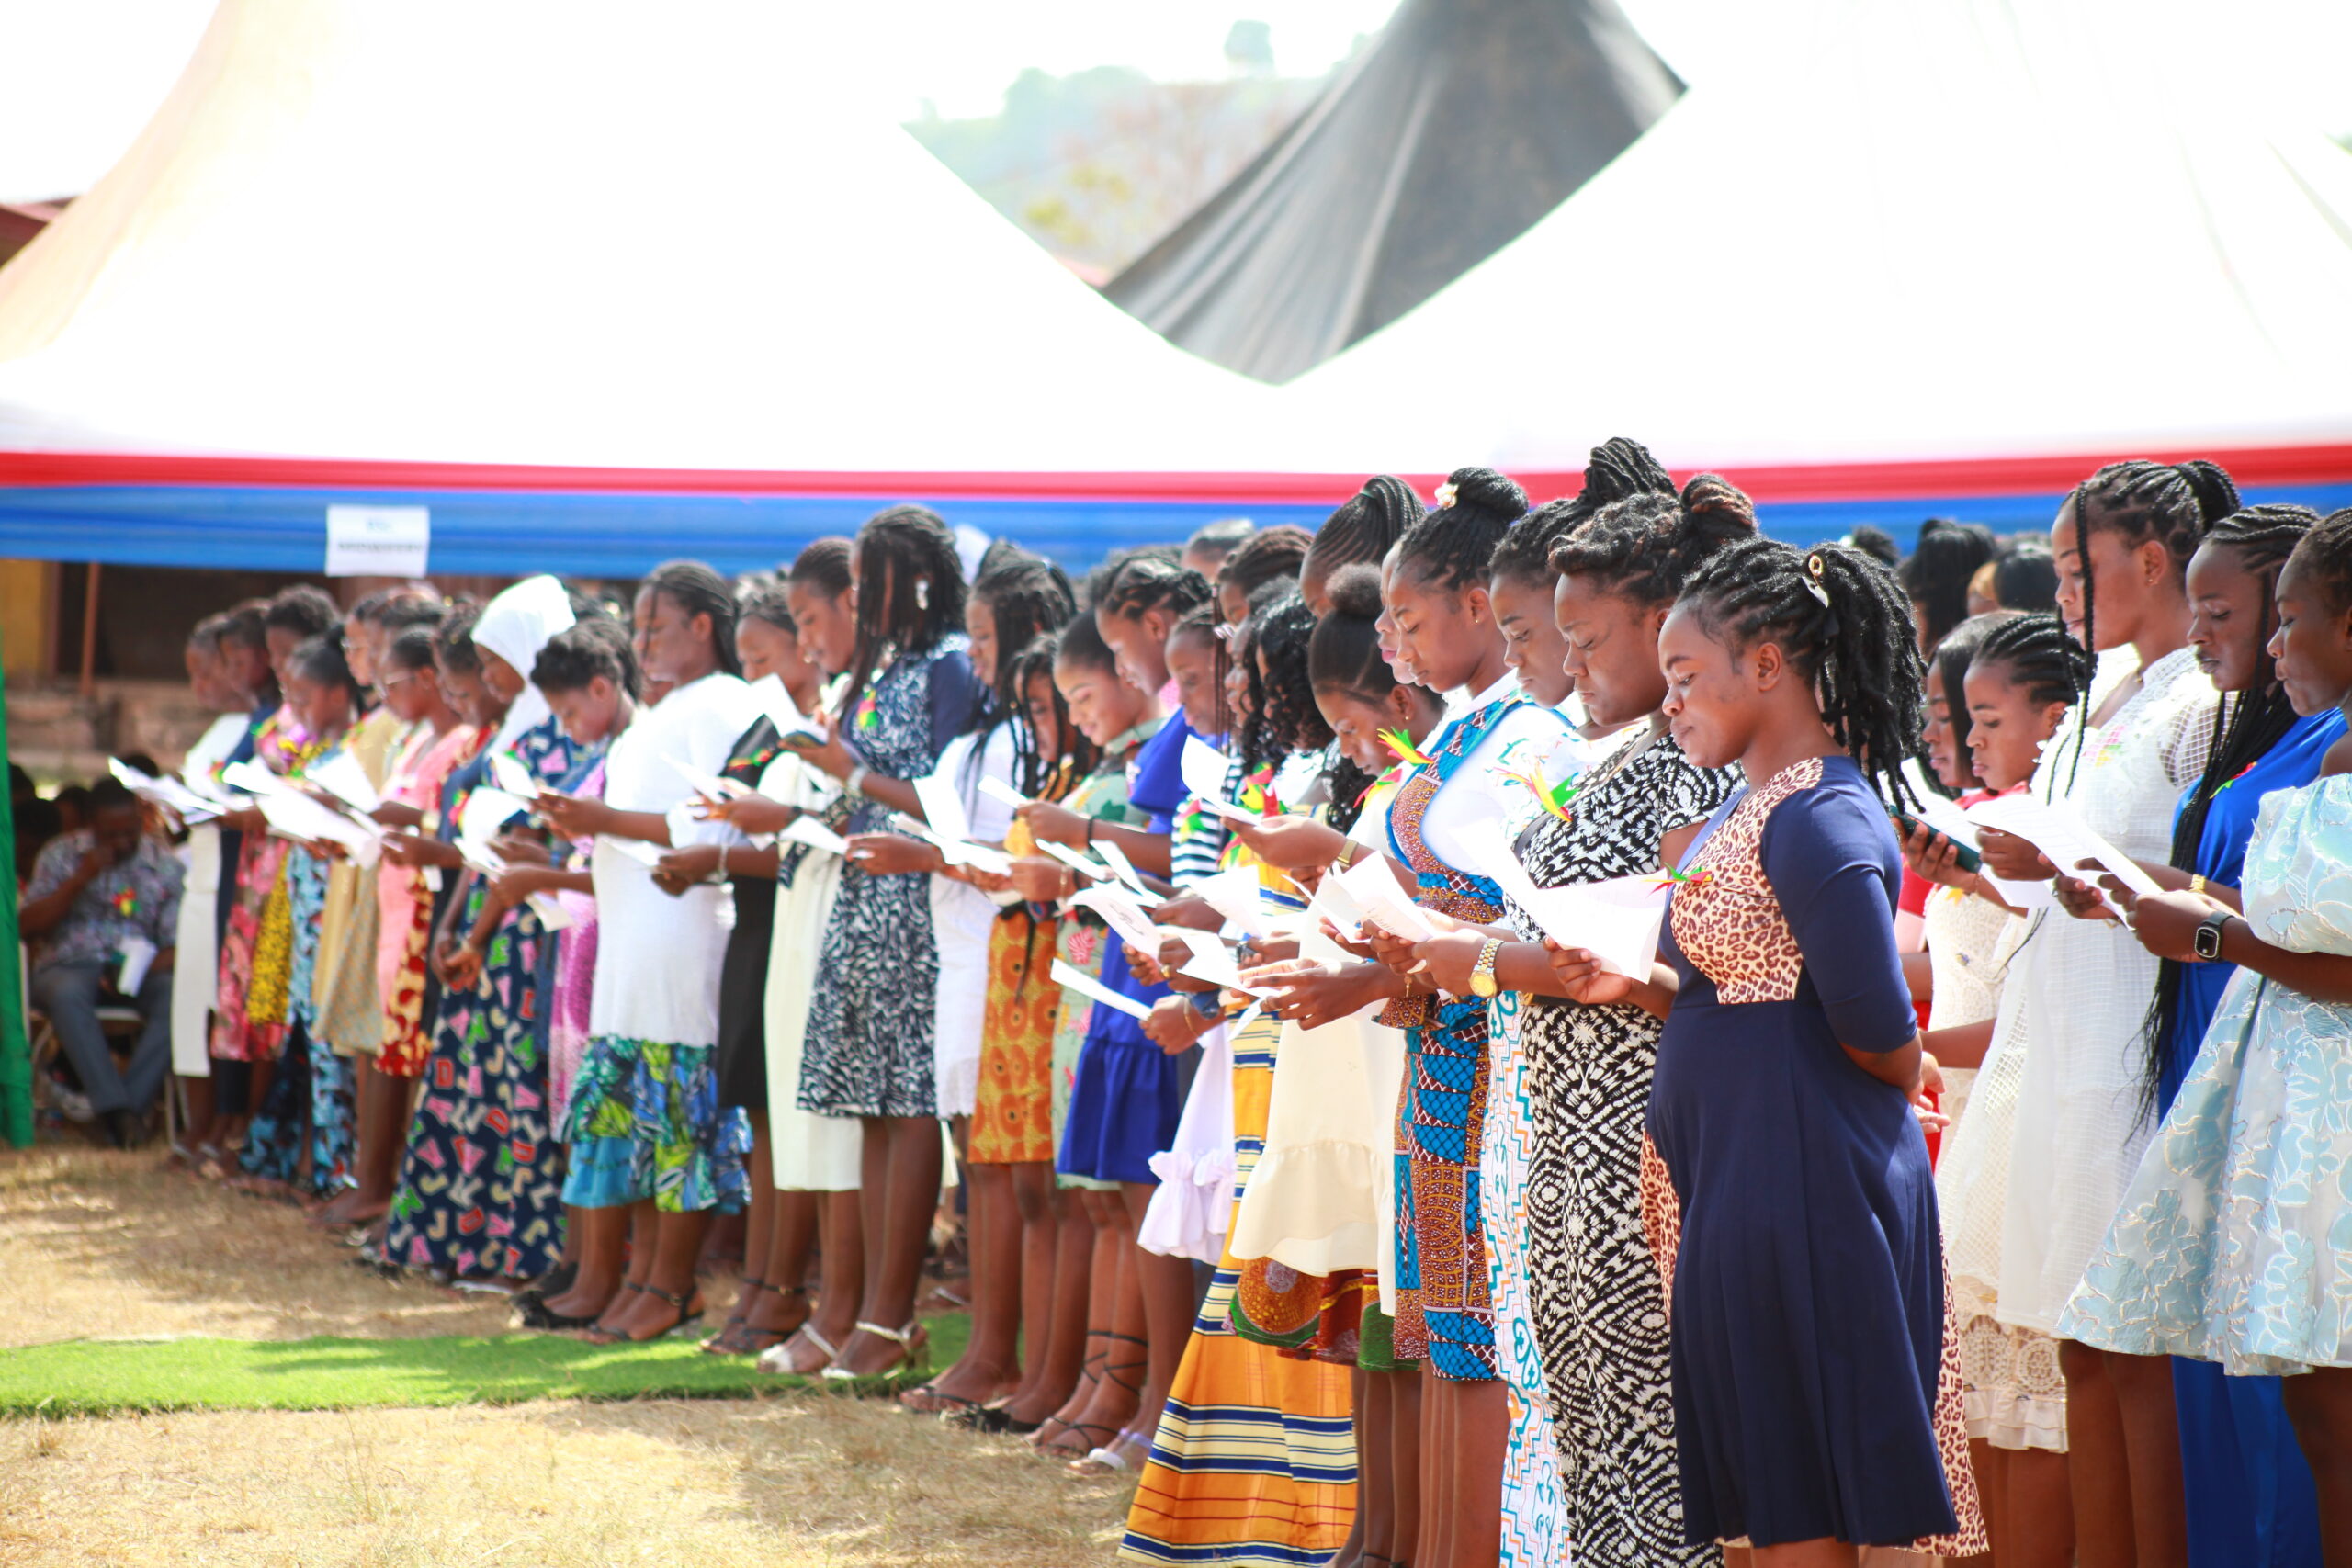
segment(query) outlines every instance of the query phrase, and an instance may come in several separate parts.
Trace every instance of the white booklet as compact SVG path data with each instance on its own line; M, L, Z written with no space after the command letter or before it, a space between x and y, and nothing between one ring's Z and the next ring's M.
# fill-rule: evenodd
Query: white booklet
M1114 991L1057 957L1052 963L1050 973L1056 982L1096 1002L1112 1008L1139 1021L1147 1019L1151 1011L1150 1006Z
M1376 925L1395 935L1418 942L1438 935L1385 858L1370 854L1338 874L1338 880L1362 911L1362 921Z
M2024 792L1976 804L1966 814L1979 824L2025 839L2062 872L2097 886L2098 870L2082 870L2081 862L2088 861L2114 876L2139 897L2161 892L2161 886L2129 857L2086 825L2067 802L2043 802ZM2047 898L2047 884L2002 884L2005 897L2010 886L2041 888ZM2100 897L2120 916L2122 909L2119 902L2101 889Z
M1258 820L1256 814L1229 803L1222 795L1230 763L1225 754L1193 736L1188 736L1179 762L1183 784L1204 808L1224 818L1246 823Z
M1563 947L1590 950L1607 971L1646 981L1654 963L1671 883L1660 872L1539 889L1512 853L1500 823L1489 818L1469 824L1456 835L1473 871L1496 882L1505 894L1529 912L1550 938Z

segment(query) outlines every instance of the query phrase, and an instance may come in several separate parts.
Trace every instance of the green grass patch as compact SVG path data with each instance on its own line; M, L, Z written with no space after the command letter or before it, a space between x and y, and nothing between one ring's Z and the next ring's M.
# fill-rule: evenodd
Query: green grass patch
M266 1341L194 1337L153 1341L78 1340L0 1349L0 1417L205 1410L325 1410L390 1406L426 1407L564 1399L743 1398L781 1392L867 1392L920 1382L913 1374L852 1384L762 1374L752 1359L703 1354L695 1338L667 1339L644 1345L601 1347L555 1335L512 1335L494 1337L338 1338ZM927 1318L934 1369L953 1362L969 1336L968 1317L956 1314Z

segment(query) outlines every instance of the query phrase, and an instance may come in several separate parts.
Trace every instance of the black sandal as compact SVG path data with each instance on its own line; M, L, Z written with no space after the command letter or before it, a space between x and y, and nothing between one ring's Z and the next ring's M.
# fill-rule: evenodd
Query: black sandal
M950 1423L965 1429L987 1435L1027 1435L1040 1429L1044 1420L1023 1422L1010 1416L1009 1409L1013 1396L1009 1397L973 1409L951 1411L944 1417Z
M747 1277L741 1280L737 1302L721 1329L703 1341L698 1348L705 1354L729 1355L741 1353L736 1336L742 1327L751 1306L760 1292L769 1288L763 1280Z
M589 1341L599 1345L644 1344L677 1336L691 1329L701 1322L705 1314L688 1311L694 1298L692 1291L682 1293L667 1292L650 1285L624 1286L624 1288L639 1290L670 1303L681 1315L673 1324L642 1339L605 1330L593 1330L588 1336Z

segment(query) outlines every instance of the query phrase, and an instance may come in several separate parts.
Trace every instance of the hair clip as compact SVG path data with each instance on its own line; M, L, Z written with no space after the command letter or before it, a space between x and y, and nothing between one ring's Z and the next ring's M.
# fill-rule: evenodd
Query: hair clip
M918 608L927 610L929 606L929 581L927 577L918 577L914 583L914 592Z
M1826 570L1826 560L1819 551L1814 551L1806 557L1805 567L1810 578L1804 584L1809 593L1825 608L1829 607L1830 600L1823 582Z
M1435 492L1435 507L1440 510L1450 509L1455 504L1458 492L1457 486L1450 481L1438 486Z

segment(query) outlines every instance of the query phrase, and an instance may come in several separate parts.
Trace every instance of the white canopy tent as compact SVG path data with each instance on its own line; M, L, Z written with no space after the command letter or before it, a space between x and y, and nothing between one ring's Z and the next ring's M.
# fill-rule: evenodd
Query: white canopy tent
M1774 501L1862 502L1913 524L1928 503L2007 495L2042 523L2048 499L2105 457L2239 453L2243 479L2352 502L2352 153L2308 129L2273 124L2255 77L2229 72L2225 12L2162 0L1797 0L1755 18L1744 60L1721 62L1635 144L1532 230L1404 319L1293 384L1315 417L1340 417L1408 469L1486 462L1523 476L1565 476L1602 436L1631 434L1680 468L1721 468Z
M179 84L125 157L0 276L0 554L309 566L318 558L327 502L430 492L436 559L455 570L612 567L706 545L715 558L773 560L798 537L846 528L884 500L956 502L982 527L1101 550L1125 532L1163 537L1202 517L1286 501L1308 516L1345 496L1353 480L1266 491L1250 474L1349 469L1284 417L1276 393L1176 351L1071 276L839 80L810 9L741 2L648 10L609 4L223 0Z

